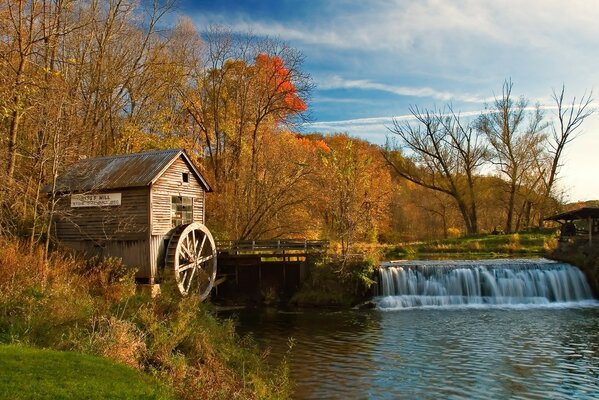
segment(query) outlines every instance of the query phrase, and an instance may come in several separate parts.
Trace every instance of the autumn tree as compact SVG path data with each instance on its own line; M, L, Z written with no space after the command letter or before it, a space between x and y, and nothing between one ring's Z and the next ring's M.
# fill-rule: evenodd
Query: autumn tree
M79 118L81 119L82 130L78 145L86 143L85 147L90 155L104 155L122 151L121 146L127 147L128 142L122 139L132 125L138 127L144 123L138 119L143 114L142 109L150 110L153 108L148 99L152 97L151 93L161 89L164 81L173 75L165 74L158 76L155 73L158 68L170 61L161 56L160 48L164 46L163 41L156 32L156 26L171 7L171 2L152 2L146 7L133 0L111 0L104 2L95 1L87 2L75 2L71 17L77 20L81 27L76 35L68 35L65 39L65 57L71 82L76 85L80 106ZM174 62L170 62L174 73Z
M203 66L196 74L197 80L186 95L186 108L197 128L205 150L214 183L218 188L221 182L237 179L238 168L245 151L250 153L250 170L256 170L256 157L262 143L261 133L273 127L291 126L294 122L302 119L307 109L306 103L312 86L309 76L301 70L303 57L298 51L279 41L252 37L239 38L221 27L213 27L206 33Z
M235 199L238 207L236 231L234 236L243 239L292 237L306 237L313 228L309 219L308 205L313 194L311 183L317 168L319 144L304 140L295 134L288 132L274 132L265 141L260 153L256 155L257 166L253 176L245 178L251 182L252 190L245 191L247 198L242 197Z
M277 190L267 195L263 191L271 186L264 184L264 167L280 169L266 159L270 152L276 151L279 133L291 127L298 120L302 119L307 109L307 97L312 86L311 79L300 69L303 58L296 50L278 41L251 37L239 38L220 28L213 28L205 37L204 67L196 73L196 82L186 94L185 108L196 130L196 147L203 153L205 166L218 193L212 199L220 205L219 221L212 220L237 238L253 238L266 234L249 228L255 224L251 220L262 213L264 196L283 201L282 197L272 196ZM279 170L282 177L290 170ZM273 205L269 212L279 208ZM259 218L269 219L270 214Z
M2 71L0 82L0 102L3 112L0 117L3 141L6 145L6 177L1 198L2 206L2 223L5 232L17 232L26 230L32 245L40 233L39 221L45 200L40 194L41 187L47 176L47 171L62 154L54 149L60 143L60 135L69 111L72 110L64 74L60 48L64 35L75 28L70 25L67 18L70 5L68 1L47 2L43 1L19 1L0 4L0 23L3 41L0 50L0 67ZM30 226L18 226L23 223Z
M6 168L8 179L13 178L17 161L18 141L21 134L22 119L29 108L28 99L32 91L37 89L31 78L35 71L29 71L36 66L33 61L35 45L39 43L44 39L40 27L39 18L41 17L42 7L41 3L37 1L18 0L14 2L10 1L3 1L1 6L3 19L2 24L3 31L1 52L3 97L2 101L3 123L7 125L6 140Z
M158 47L164 41L155 35L153 28L167 9L154 4L140 24L138 2L119 0L107 2L67 0L51 1L22 0L14 2L0 1L0 104L2 111L0 118L0 131L4 150L1 155L7 179L13 183L4 187L2 210L13 218L2 218L12 232L28 230L32 244L44 229L46 198L39 193L42 185L51 181L63 166L80 156L103 154L120 150L119 142L127 122L138 109L135 105L141 103L129 95L134 91L139 94L139 88L150 90L159 85L159 79L153 79L154 85L145 85L139 76L149 77L146 66L158 64L156 59L149 60L150 49ZM146 101L144 109L151 109ZM14 225L24 223L27 228Z
M351 138L343 134L337 134L324 138L329 149L321 152L321 165L317 180L317 193L316 202L313 207L317 210L327 226L331 237L340 241L342 254L347 255L353 244L359 240L368 241L368 236L373 235L376 242L376 233L388 222L389 214L389 204L391 193L391 178L386 167L385 163L376 147L358 139Z
M126 107L122 110L123 126L120 139L114 144L118 152L134 152L149 148L167 148L182 147L187 149L191 154L197 139L190 130L191 123L185 108L186 96L190 88L194 87L196 73L201 63L202 53L204 44L192 21L187 18L180 18L172 29L162 31L159 39L154 37L145 60L138 74L130 80L126 93Z

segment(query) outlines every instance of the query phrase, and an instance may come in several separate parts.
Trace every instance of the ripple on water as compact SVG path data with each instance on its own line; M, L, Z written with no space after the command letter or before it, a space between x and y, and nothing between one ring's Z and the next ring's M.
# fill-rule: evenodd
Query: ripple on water
M399 312L348 312L342 313L308 312L300 314L277 314L266 316L248 314L239 316L241 332L253 332L256 339L262 346L271 348L275 358L286 354L289 336L295 340L290 359L291 374L297 385L295 397L299 399L479 399L502 398L543 399L599 399L599 308L574 309L531 309L517 310L495 309L409 310Z

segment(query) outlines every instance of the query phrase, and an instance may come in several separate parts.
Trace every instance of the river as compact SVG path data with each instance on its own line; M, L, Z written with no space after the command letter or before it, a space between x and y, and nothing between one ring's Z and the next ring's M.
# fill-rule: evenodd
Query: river
M240 333L251 333L262 348L270 349L273 363L287 356L292 379L296 382L295 399L306 399L595 399L599 398L599 306L588 294L575 292L586 288L577 287L577 269L543 262L537 267L519 264L503 268L496 265L445 265L442 273L428 271L419 277L414 274L410 293L388 292L374 299L378 306L375 310L319 311L313 310L288 312L273 310L240 313L238 317ZM395 273L394 284L401 288L404 282ZM559 282L551 281L554 274L561 277ZM562 285L566 279L573 279L568 285ZM493 286L489 281L491 275L495 281ZM479 279L478 288L472 277ZM465 268L476 272L463 272Z

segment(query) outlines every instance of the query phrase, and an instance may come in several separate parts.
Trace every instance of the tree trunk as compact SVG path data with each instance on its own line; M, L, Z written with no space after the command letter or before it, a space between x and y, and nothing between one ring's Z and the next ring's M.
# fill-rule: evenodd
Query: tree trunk
M515 182L512 182L510 190L510 195L508 203L507 214L505 229L505 233L512 233L513 226L512 224L514 209L515 200L516 188Z
M8 160L7 171L8 177L11 181L14 176L15 167L16 163L17 149L17 139L20 122L21 115L17 110L13 110L12 118L9 130L8 155ZM18 97L15 100L15 105L18 106Z

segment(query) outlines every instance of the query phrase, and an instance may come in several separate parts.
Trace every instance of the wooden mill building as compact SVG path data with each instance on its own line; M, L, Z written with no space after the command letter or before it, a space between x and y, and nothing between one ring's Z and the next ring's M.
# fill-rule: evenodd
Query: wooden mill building
M126 265L138 267L136 279L139 283L154 284L158 279L159 271L165 264L177 271L177 281L183 294L187 294L189 281L193 279L196 267L201 263L214 259L214 271L207 272L213 282L216 272L216 249L211 235L204 226L206 193L212 190L183 149L164 150L80 160L58 177L54 190L57 195L56 214L54 229L55 236L62 244L91 256L120 257ZM203 271L203 278L209 279Z

